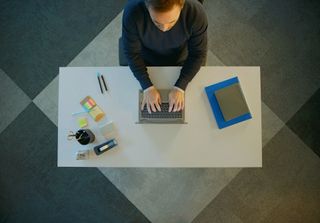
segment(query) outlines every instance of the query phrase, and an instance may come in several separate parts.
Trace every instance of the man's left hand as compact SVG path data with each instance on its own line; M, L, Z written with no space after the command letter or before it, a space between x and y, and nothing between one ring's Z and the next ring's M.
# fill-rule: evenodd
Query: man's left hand
M174 88L170 91L169 96L169 112L174 111L172 112L176 112L184 109L184 92L175 88Z

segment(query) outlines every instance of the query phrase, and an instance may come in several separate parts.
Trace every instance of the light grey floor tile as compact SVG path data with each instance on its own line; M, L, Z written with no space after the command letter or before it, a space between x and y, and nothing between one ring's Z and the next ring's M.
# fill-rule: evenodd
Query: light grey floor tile
M119 66L118 52L119 48L118 41L121 35L122 25L122 11L115 18L106 28L97 35L95 39L78 54L71 62L68 66Z
M33 101L40 109L43 113L45 113L48 118L57 126L58 126L58 99L59 75L57 75L55 79L44 89L42 91Z
M112 169L108 168L99 168L102 172L142 213L153 222L191 222L198 214L236 175L240 169L216 169L212 168L208 169L151 169L143 168L139 169L135 168L116 168Z
M0 119L0 133L23 111L31 101L31 100L7 75L1 68L0 70L0 87L1 91L0 104L1 104L0 109L1 118Z
M209 51L208 49L207 56L206 66L224 66L224 65L219 58L215 55L213 53L210 49Z
M277 134L285 124L286 123L282 122L280 118L276 116L276 115L263 101L262 104L262 142L263 148L273 137L273 136Z

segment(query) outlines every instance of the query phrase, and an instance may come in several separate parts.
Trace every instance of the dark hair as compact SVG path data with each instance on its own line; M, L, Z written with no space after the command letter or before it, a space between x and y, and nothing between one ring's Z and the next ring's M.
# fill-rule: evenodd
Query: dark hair
M145 0L145 3L147 7L151 7L154 10L160 12L166 12L170 10L175 6L173 5L178 5L182 7L184 4L185 0Z

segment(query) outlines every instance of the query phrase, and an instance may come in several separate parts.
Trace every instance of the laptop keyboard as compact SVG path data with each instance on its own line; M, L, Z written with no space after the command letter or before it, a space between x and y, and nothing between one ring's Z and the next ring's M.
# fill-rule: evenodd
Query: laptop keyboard
M151 119L177 119L182 118L182 111L174 112L173 111L169 112L169 103L161 103L160 108L161 106L161 111L152 112L151 114L148 113L147 106L145 106L143 110L141 112L141 116L142 118Z

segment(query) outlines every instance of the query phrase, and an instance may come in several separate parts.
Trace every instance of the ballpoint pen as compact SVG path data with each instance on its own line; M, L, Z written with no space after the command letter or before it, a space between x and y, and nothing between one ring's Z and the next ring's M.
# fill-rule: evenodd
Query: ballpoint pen
M101 84L100 75L97 71L97 76L100 88L102 94L103 94L103 90Z
M108 91L105 80L103 75L101 75L102 81L104 85L106 91Z

